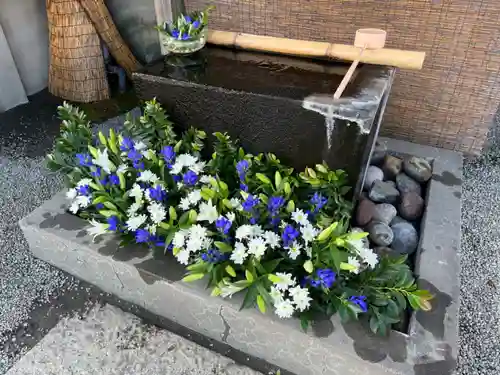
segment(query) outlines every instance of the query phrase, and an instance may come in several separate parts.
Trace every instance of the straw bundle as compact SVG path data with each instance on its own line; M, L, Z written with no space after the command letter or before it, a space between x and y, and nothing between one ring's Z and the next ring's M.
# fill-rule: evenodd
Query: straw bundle
M352 44L357 29L369 27L382 28L388 32L386 47L426 51L426 59L422 71L403 70L398 73L383 121L382 134L422 143L473 153L480 152L491 122L500 102L500 60L498 36L500 32L500 0L456 0L452 1L396 0L389 1L369 0L336 1L326 0L307 1L301 0L185 0L188 11L203 8L208 3L216 5L216 10L210 14L210 28L262 35L348 44Z
M57 96L68 100L80 102L89 102L102 100L110 97L100 40L95 28L78 0L46 0L49 29L50 51L49 81L48 86L50 92Z
M103 0L79 0L81 4L87 13L102 39L106 44L110 52L122 68L126 71L129 76L135 71L139 69L140 65L120 35Z

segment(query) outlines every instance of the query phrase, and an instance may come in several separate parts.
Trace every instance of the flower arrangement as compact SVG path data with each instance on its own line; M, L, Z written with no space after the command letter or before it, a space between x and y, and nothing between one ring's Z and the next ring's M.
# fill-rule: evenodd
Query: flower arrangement
M298 173L283 163L273 154L249 154L226 134L215 133L210 153L205 148L206 133L192 128L178 136L159 103L153 100L146 103L143 114L137 121L128 117L118 135L112 129L107 136L100 132L95 141L84 113L66 103L58 109L62 120L61 133L47 159L50 168L67 174L70 188L67 193L70 211L89 221L93 237L111 234L121 236L124 244L133 242L146 245L159 254L171 252L177 261L186 266L185 282L206 279L213 296L229 297L236 293L245 293L243 307L257 306L262 313L271 308L281 318L299 317L305 330L318 313L330 315L338 313L343 320L367 317L372 331L384 334L391 325L398 322L408 305L413 309L430 309L431 296L428 291L418 289L405 257L392 258L375 254L367 245L366 234L349 230L351 203L344 198L349 189L344 171L331 171L324 163Z
M205 45L207 36L208 13L216 7L210 6L202 11L196 11L186 15L180 15L175 21L170 24L166 22L162 25L157 26L157 28L165 37L164 44L170 52L181 54L192 53L200 49Z

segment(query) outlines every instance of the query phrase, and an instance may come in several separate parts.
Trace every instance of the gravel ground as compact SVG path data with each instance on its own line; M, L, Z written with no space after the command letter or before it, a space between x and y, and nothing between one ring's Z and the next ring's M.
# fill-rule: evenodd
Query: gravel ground
M75 317L65 318L53 329L28 353L8 371L7 375L78 375L107 374L126 375L130 374L139 375L157 374L176 375L258 375L259 373L237 364L222 355L216 354L179 336L154 326L144 324L140 319L113 306L94 306L83 318Z

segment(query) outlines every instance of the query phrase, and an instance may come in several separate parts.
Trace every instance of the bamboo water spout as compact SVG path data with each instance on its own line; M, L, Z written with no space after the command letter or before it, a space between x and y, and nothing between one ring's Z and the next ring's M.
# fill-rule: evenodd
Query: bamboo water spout
M380 65L386 65L406 69L421 70L425 57L425 52L383 48L370 50L366 49L360 57L360 49L353 45L347 45L324 42L320 42L282 38L272 37L217 30L209 30L208 37L208 43L230 47L269 52L310 57L324 57L343 60L354 61L359 57L359 62Z

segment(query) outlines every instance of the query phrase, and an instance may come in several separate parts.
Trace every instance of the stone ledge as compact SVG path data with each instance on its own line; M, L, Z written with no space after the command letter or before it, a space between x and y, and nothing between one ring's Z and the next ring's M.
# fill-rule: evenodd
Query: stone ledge
M420 283L436 294L435 308L431 313L413 314L408 334L393 331L386 339L370 335L358 322L342 325L336 318L318 323L311 332L303 333L297 320L280 320L272 314L263 315L252 309L240 311L241 298L236 296L228 300L210 297L202 282L187 284L180 281L184 273L183 267L173 259L155 259L144 249L132 246L118 249L118 239L108 236L94 243L86 233L87 222L65 212L65 200L63 194L59 194L19 222L34 255L118 297L141 306L147 310L207 337L224 343L251 356L260 358L289 372L302 375L324 374L367 373L371 375L394 374L417 375L438 373L444 375L452 372L456 361L458 302L458 262L457 255L460 238L461 155L451 152L428 148L402 142L384 139L389 150L434 158L434 176L429 186L427 211L425 215L417 271L420 276Z

